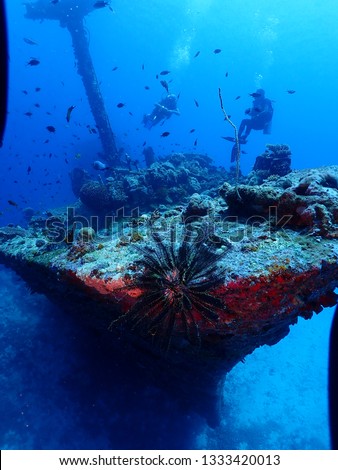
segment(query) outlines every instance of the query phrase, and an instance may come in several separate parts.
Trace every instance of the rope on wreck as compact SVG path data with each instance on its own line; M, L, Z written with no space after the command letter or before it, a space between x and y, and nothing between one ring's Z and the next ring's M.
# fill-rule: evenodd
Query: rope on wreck
M226 121L233 127L234 131L234 136L236 148L236 184L235 186L238 197L241 199L240 195L238 191L239 172L240 170L240 147L238 135L238 131L236 126L231 120L224 108L223 103L222 97L221 90L222 89L218 88L219 97L220 101L220 105Z

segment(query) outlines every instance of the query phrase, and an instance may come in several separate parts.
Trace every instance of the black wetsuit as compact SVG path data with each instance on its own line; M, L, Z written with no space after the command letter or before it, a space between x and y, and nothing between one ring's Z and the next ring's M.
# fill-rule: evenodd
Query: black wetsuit
M273 109L272 104L270 100L264 97L258 97L253 101L253 105L251 109L247 110L247 114L252 118L248 119L243 119L239 128L238 134L239 138L246 139L252 130L263 130L263 134L270 134L271 130L271 124L273 113ZM244 137L242 135L244 131Z

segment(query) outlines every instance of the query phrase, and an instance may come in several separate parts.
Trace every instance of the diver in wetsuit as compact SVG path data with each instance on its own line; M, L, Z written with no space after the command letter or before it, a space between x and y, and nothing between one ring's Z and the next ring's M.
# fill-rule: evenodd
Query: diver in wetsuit
M143 119L143 123L146 128L150 129L154 126L170 118L173 114L180 115L180 112L177 107L177 99L176 95L172 94L168 94L167 96L158 103L156 103L152 112L152 113L144 115Z
M239 127L238 136L240 143L245 143L252 129L255 130L263 130L264 134L271 134L271 125L273 114L273 109L271 100L265 98L265 91L262 89L258 89L256 92L251 94L254 99L252 107L246 110L244 114L250 115L250 119L243 119Z

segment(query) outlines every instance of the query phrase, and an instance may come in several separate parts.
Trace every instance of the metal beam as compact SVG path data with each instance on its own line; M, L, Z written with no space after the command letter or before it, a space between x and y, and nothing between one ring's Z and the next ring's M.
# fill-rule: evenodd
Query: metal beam
M49 0L39 0L34 3L25 3L26 9L26 18L37 20L58 20L61 27L67 28L71 35L72 39L74 53L77 64L77 70L82 79L88 100L98 131L104 152L104 159L110 163L117 163L119 159L115 139L105 107L104 101L102 96L89 49L89 44L88 37L83 20L86 15L95 9L93 0L64 0L54 4Z

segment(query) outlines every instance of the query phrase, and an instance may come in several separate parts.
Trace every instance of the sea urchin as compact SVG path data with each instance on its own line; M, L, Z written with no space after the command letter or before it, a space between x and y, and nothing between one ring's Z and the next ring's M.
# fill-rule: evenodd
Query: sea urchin
M214 326L219 320L218 313L224 310L223 302L214 293L215 289L224 283L224 271L216 265L220 257L203 243L195 243L183 241L177 249L173 243L165 244L157 234L153 234L154 245L139 249L144 257L138 262L143 268L142 272L131 282L131 289L138 288L143 292L137 302L123 315L113 323L126 323L133 330L137 330L142 336L151 336L161 350L168 351L173 334L180 332L192 344L198 346L200 342L200 331L199 324L209 323Z

